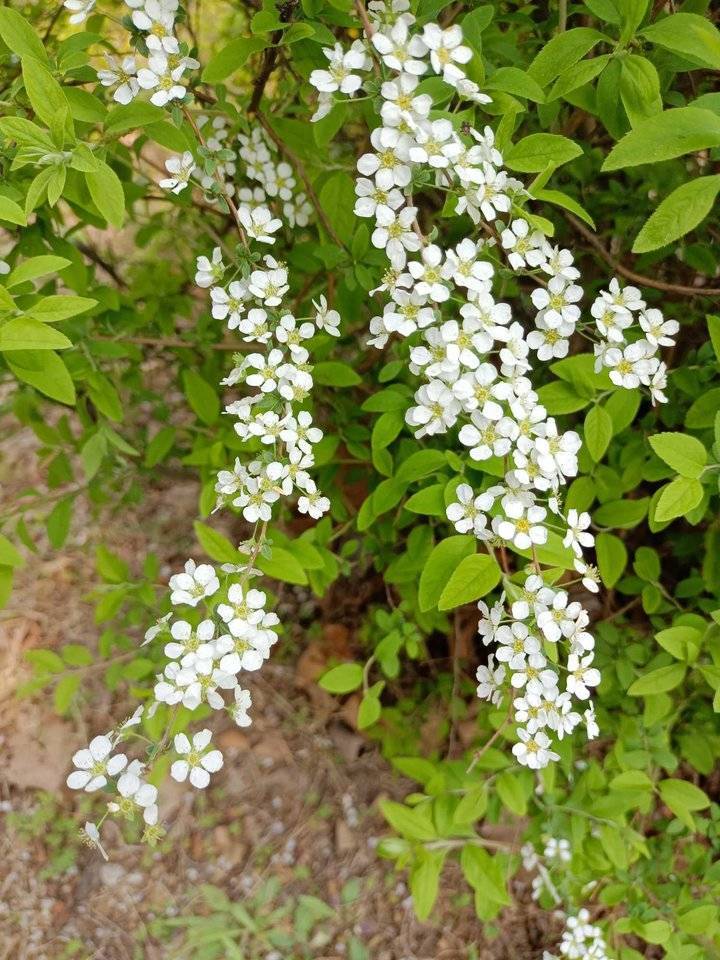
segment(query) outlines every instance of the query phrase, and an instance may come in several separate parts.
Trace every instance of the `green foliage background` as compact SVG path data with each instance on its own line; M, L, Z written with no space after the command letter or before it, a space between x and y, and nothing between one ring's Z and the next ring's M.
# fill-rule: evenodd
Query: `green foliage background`
M717 519L720 446L720 250L713 206L720 187L720 35L709 3L693 0L672 7L645 0L464 4L419 0L418 19L458 20L475 54L471 74L494 99L468 121L493 127L509 168L525 176L544 213L537 223L577 253L589 297L617 272L682 325L672 356L668 404L657 409L594 373L587 355L552 363L539 395L549 411L585 434L580 477L569 487L568 506L593 512L603 590L596 629L601 737L582 757L572 739L563 741L562 760L539 778L513 764L504 743L504 711L475 706L473 684L451 661L452 638L462 606L491 591L497 582L465 537L450 536L444 507L470 465L438 440L418 445L403 426L412 384L393 348L376 356L363 346L370 315L367 292L381 280L382 256L370 246L368 228L352 216L354 165L374 118L369 101L343 103L310 129L314 95L306 77L325 62L320 46L357 37L362 26L350 0L305 0L287 6L195 3L186 8L186 37L202 64L188 107L227 114L235 132L259 122L276 142L317 208L310 228L286 230L281 245L301 305L326 291L343 318L341 346L320 338L314 404L327 435L319 451L320 485L333 498L332 516L296 537L278 517L267 574L324 595L340 577L385 580L360 628L356 662L333 666L321 683L338 696L361 691L359 724L416 788L404 804L386 803L382 809L393 833L379 850L407 871L419 916L430 915L448 857L458 858L481 919L490 924L511 898L509 882L521 859L484 841L483 824L521 817L528 838L566 837L574 859L552 879L565 903L593 902L619 958L634 960L655 947L672 960L696 960L720 954L720 782L718 775L720 688L720 527ZM195 530L202 550L215 561L233 560L238 551L210 522L215 474L242 450L213 386L226 374L235 342L223 335L193 291L194 259L220 241L233 247L231 220L220 204L161 194L155 186L165 155L196 148L195 133L181 109L163 110L143 101L118 107L96 81L97 53L125 41L126 27L97 14L73 30L55 5L12 3L0 8L0 227L10 273L0 277L0 338L4 407L39 438L47 489L25 491L0 535L0 585L7 600L14 568L32 561L41 526L54 550L66 542L80 496L96 506L131 504L171 464L199 473L202 487ZM118 696L147 694L157 665L150 656L131 656L136 634L157 616L154 557L129 568L104 544L98 544L97 652L75 645L31 654L35 675L25 694L52 688L57 710L65 714L82 691L83 671L98 658L110 658L104 680ZM423 723L443 715L445 741L467 715L476 721L478 747L497 734L468 773L468 758L423 744ZM463 226L442 211L424 210L451 241ZM441 669L423 669L431 651L440 651ZM144 360L162 357L161 382ZM101 6L121 18L121 4ZM510 278L505 295L521 295Z

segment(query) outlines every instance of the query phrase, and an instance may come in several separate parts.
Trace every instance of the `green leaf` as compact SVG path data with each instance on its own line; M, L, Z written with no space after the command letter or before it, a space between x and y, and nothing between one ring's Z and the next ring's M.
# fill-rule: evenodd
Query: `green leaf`
M361 665L356 663L345 663L332 668L321 677L318 682L321 687L330 693L339 694L347 694L357 689L362 685L363 677L363 669Z
M608 589L612 588L621 577L626 567L628 558L627 550L623 541L613 534L601 532L597 536L595 545L599 571L603 582Z
M362 382L360 375L349 365L338 361L323 361L313 366L313 378L314 382L323 385L342 387L348 387L355 386Z
M527 787L529 782L519 773L506 771L498 776L495 786L499 797L506 809L517 816L523 816L527 813L529 794Z
M682 476L689 478L697 478L701 476L707 464L707 452L702 443L694 437L685 434L674 432L666 432L649 437L650 444L656 454L666 463Z
M596 523L603 526L625 529L630 529L638 525L646 516L649 504L649 497L644 497L636 500L618 500L605 503L594 511L593 518Z
M681 185L662 201L642 227L633 244L632 251L636 253L642 253L654 250L664 246L687 234L701 223L712 209L717 195L720 190L720 175L699 177Z
M149 443L145 451L144 466L147 468L151 468L164 459L173 447L176 435L176 428L168 426L161 429L153 438Z
M51 350L66 349L72 346L72 342L63 334L52 327L38 321L23 317L19 317L9 320L0 327L0 352L23 350Z
M658 668L637 679L628 690L629 696L644 696L667 692L677 687L683 681L686 671L686 666L681 663L675 663L668 666Z
M114 170L103 162L96 171L88 172L84 174L92 200L100 213L109 224L118 228L123 225L125 214L125 198L121 182Z
M107 441L103 431L97 431L88 438L81 448L80 455L84 470L86 480L89 481L95 476L107 452Z
M594 461L599 462L605 453L613 434L613 426L611 417L603 407L596 405L590 409L585 419L584 426L584 432L585 444Z
M617 143L603 163L602 170L606 172L649 163L656 163L690 153L720 145L720 117L708 110L691 107L681 107L667 110L640 123Z
M545 98L542 88L528 73L516 67L501 67L484 83L484 89L491 91L495 90L502 91L539 103L543 103Z
M56 685L54 693L54 707L56 712L60 715L66 715L69 711L76 694L79 688L81 677L79 673L71 673L61 678Z
M64 404L74 405L76 400L75 386L66 366L62 359L54 352L44 350L42 351L23 351L11 352L5 357L5 361L18 379L29 384L45 395Z
M692 429L700 429L714 426L717 413L720 411L720 386L704 393L693 402L687 412L685 419L685 426Z
M421 612L426 612L436 607L449 579L462 560L475 552L475 541L473 537L465 535L447 537L435 546L429 556L423 568L420 578L418 590L418 601Z
M35 113L53 132L55 129L66 130L69 135L73 136L73 127L69 104L61 87L41 61L31 56L22 58L22 74L26 92Z
M199 521L194 521L194 528L198 541L207 555L214 561L222 563L238 563L241 559L241 555L237 549L224 535L205 524Z
M704 791L688 781L677 779L667 779L659 782L658 787L662 800L678 818L691 830L695 831L695 825L691 813L707 808L711 803Z
M720 71L720 34L716 26L707 18L694 13L677 12L648 26L641 31L641 35L655 44L683 56L688 57L703 66Z
M532 196L535 196L538 200L555 205L568 210L573 213L579 218L595 229L595 224L592 218L585 208L577 201L572 197L561 191L552 189L538 189L530 191Z
M269 41L261 37L255 36L251 37L240 37L235 39L221 49L210 59L202 73L202 81L213 84L221 82L245 64L249 57L254 53L264 49L269 45Z
M716 315L707 315L706 320L708 330L715 354L717 360L720 362L720 316Z
M272 551L272 556L269 558L261 556L257 559L255 565L267 575L281 581L305 586L308 582L307 575L302 565L296 557L289 551L281 547L273 546Z
M562 71L555 82L547 97L548 102L559 98L564 97L593 80L596 76L602 72L611 57L606 54L579 62Z
M659 522L667 521L686 514L701 502L703 495L703 486L697 479L682 477L678 477L663 487L656 506L654 519Z
M23 558L9 539L4 535L0 533L0 565L16 568L22 566L24 562Z
M17 225L23 226L27 226L27 219L24 210L16 203L7 197L0 195L0 220L4 220Z
M116 106L107 113L104 123L105 131L113 136L118 136L132 129L143 128L163 120L166 116L166 111L161 108L146 102L136 101L129 104Z
M182 377L185 394L192 409L201 420L208 425L214 425L220 415L220 401L217 391L196 371L192 369L184 369Z
M88 311L97 305L98 301L91 298L68 295L52 295L44 298L27 308L25 312L26 316L45 323L61 321Z
M412 808L390 800L382 800L379 804L382 814L393 829L406 838L423 842L430 841L437 838L437 832L432 822L427 806L420 808Z
M319 203L326 214L336 234L340 240L347 244L351 243L356 221L353 212L355 200L355 191L353 179L346 173L342 171L337 171L332 173L324 183L319 192Z
M45 649L35 649L25 652L25 658L29 663L43 673L60 673L64 671L65 665L59 655L53 651Z
M586 53L600 42L608 39L605 35L596 30L585 27L580 27L560 33L544 44L539 52L528 68L527 73L538 83L544 87L562 72L567 70L579 61Z
M486 554L478 553L465 557L454 570L451 574L444 587L437 603L438 609L442 611L451 609L466 603L474 601L486 595L498 584L502 576L501 570L494 558Z
M0 8L0 35L9 49L19 57L34 57L40 61L47 62L47 55L41 41L29 23L17 11L5 6Z
M420 850L415 863L410 873L410 890L413 900L414 909L418 919L422 921L427 920L436 901L439 889L439 881L447 851L432 851Z
M52 255L41 255L26 260L12 270L6 281L6 286L10 289L23 283L57 272L70 265L70 261L63 257Z
M506 905L510 903L505 876L499 857L493 857L480 846L472 843L468 843L462 848L460 862L463 875L470 886L492 902L501 905Z
M660 83L657 71L653 64L645 58L634 54L628 54L621 58L620 90L621 98L630 123L633 128L647 118L662 112L662 101L660 91Z
M72 515L73 501L73 497L67 497L57 502L46 520L46 528L49 541L54 549L60 549L64 544L67 538L69 532Z
M564 164L582 155L582 148L575 142L565 137L556 134L537 133L527 136L511 147L505 157L506 166L512 170L523 172L541 172L550 164L557 166Z
M364 730L373 725L380 719L381 713L381 704L379 698L379 691L371 689L365 693L360 703L358 710L357 723L358 729ZM381 681L380 689L383 685Z
M93 657L88 648L80 644L67 644L62 646L61 651L61 655L63 660L67 665L79 667L88 666L93 663Z

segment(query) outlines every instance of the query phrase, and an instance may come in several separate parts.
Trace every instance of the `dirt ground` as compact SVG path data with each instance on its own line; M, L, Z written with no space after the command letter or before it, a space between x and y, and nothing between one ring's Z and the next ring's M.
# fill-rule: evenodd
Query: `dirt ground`
M92 554L99 536L136 567L148 549L159 554L164 578L193 550L191 519L196 515L197 487L191 480L168 480L158 469L158 481L135 509L93 515L81 500L68 544L59 552L44 548L27 558L0 626L0 960L169 960L215 956L253 960L291 960L309 957L328 960L533 960L542 956L547 920L538 913L522 886L515 891L527 906L508 909L490 931L481 929L461 877L448 868L446 890L429 923L415 920L404 881L374 850L385 829L375 806L378 796L402 797L411 787L395 775L373 745L349 725L334 701L313 684L323 643L342 643L344 626L328 624L309 641L297 625L292 634L299 653L292 662L274 662L252 680L254 725L244 732L220 720L214 731L225 753L225 767L201 797L173 782L161 793L160 808L169 833L155 850L129 842L111 820L103 827L109 862L78 843L77 830L90 814L64 784L73 751L131 709L131 703L109 694L89 670L83 707L68 719L58 718L47 694L19 701L14 690L30 676L24 651L71 642L95 647L99 631L86 597L97 581ZM278 913L273 922L298 942L278 950L261 934L239 933L224 953L204 953L205 946L188 947L182 917L213 918L228 932L234 928L220 891L258 920L269 910L256 899L265 895ZM7 512L21 488L42 483L33 435L23 430L0 443L2 511ZM321 915L308 931L304 916L319 908Z

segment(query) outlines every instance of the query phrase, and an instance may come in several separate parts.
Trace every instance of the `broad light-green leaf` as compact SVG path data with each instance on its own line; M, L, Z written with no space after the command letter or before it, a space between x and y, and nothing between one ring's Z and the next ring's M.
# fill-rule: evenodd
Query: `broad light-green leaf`
M720 70L720 33L715 25L708 18L694 13L677 12L646 27L640 34L648 40L675 53L688 57L711 69Z
M500 568L494 558L486 554L478 553L465 557L454 570L444 587L438 601L438 610L448 610L483 597L493 589L499 582L502 576Z
M648 252L662 247L684 236L701 223L712 209L717 195L720 190L720 174L696 178L679 186L663 200L643 226L633 244L632 251L636 253Z
M603 163L602 170L606 172L649 163L656 163L700 150L720 146L720 117L708 110L694 107L681 107L667 110L639 124L619 141Z
M694 437L676 432L666 432L649 437L650 444L655 454L682 476L689 478L699 478L707 465L707 452L702 443Z
M506 164L510 169L521 172L541 172L550 164L557 166L564 164L582 155L582 148L575 142L561 135L542 133L534 133L524 138L510 148L505 157Z
M445 588L451 576L463 559L474 553L475 549L475 543L474 538L468 535L456 535L444 539L434 547L424 566L420 577L418 598L421 611L426 612L436 607Z

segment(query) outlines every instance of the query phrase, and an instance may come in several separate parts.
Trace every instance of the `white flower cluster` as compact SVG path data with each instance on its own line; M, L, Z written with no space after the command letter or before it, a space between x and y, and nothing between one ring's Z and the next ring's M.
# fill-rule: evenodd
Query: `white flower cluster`
M538 900L543 893L547 892L557 905L561 902L561 896L550 874L553 869L563 873L572 858L572 849L569 841L563 838L547 837L542 855L540 857L531 843L526 843L521 849L523 866L526 871L535 873L532 883L532 898ZM560 955L571 960L610 960L607 953L607 945L603 937L600 927L589 922L590 914L586 908L582 908L574 915L567 915L562 911L557 911L558 915L566 920L559 947ZM544 950L543 960L559 960L556 955Z
M169 158L164 164L170 176L159 181L159 186L176 194L182 193L194 176L212 201L211 187L219 181L223 196L235 199L241 223L248 236L261 242L273 243L272 235L281 225L280 215L291 228L308 226L313 209L304 192L298 190L292 166L277 157L274 144L268 141L261 128L255 127L250 135L239 134L237 152L226 141L229 133L227 119L220 114L211 119L205 115L197 117L197 125L205 139L204 150L212 162L213 174L199 167L190 151ZM252 185L237 187L235 183L238 159L244 164L244 174ZM276 211L277 216L272 215L271 208Z
M239 727L250 725L251 693L240 685L240 675L260 669L278 638L278 616L267 608L267 595L251 584L261 573L254 565L261 553L267 553L266 530L279 497L297 495L298 511L319 519L331 506L309 474L314 464L313 447L322 437L322 431L314 425L309 411L298 408L313 388L308 341L320 331L338 336L340 316L321 298L312 317L296 319L282 304L289 287L286 267L269 256L259 262L248 250L248 259L256 268L229 272L217 247L211 257L198 257L196 283L210 290L213 316L239 331L245 341L258 343L260 349L241 358L224 384L244 383L255 392L229 404L225 411L236 418L235 429L242 440L260 441L262 452L253 453L247 465L238 458L232 470L221 470L217 479L218 507L231 503L254 528L251 538L237 549L247 557L238 564L225 564L218 572L212 565L188 560L183 571L169 578L171 612L147 630L144 643L161 642L167 662L155 681L152 701L114 732L97 738L73 757L77 769L68 777L68 786L90 792L108 787L117 793L104 816L117 813L130 817L141 810L146 824L145 839L153 843L159 835L157 789L144 780L145 765L114 750L146 714L150 718L162 703L171 709L164 736L149 751L150 763L168 749L173 720L180 706L195 712L202 704L228 713ZM211 731L205 728L191 737L177 732L172 742L176 758L169 769L173 778L203 790L223 764L222 752L211 746ZM103 852L99 830L100 824L86 824L84 838Z
M559 947L560 955L568 960L610 960L607 951L607 945L598 926L590 922L590 915L588 910L583 908L574 916L568 916Z
M666 402L667 367L657 355L660 348L675 345L674 335L680 330L677 320L666 320L659 309L647 307L638 288L631 286L621 288L617 280L613 279L607 291L602 290L590 308L602 341L594 345L597 372L607 366L611 380L615 385L628 389L637 389L641 385L649 387L653 402ZM639 333L638 338L629 342L628 337L632 333Z
M120 104L129 104L141 90L151 91L150 102L161 107L184 98L187 90L183 77L185 71L199 69L199 62L188 56L175 35L175 22L180 0L125 0L133 26L142 37L149 54L144 65L133 53L119 59L110 55L106 56L106 68L98 70L98 79L103 86L113 89L113 99ZM94 5L94 0L65 0L65 6L75 12L70 18L71 23L82 23Z
M458 26L443 30L431 23L416 33L405 0L395 0L391 9L374 3L375 25L370 41L382 67L380 125L371 132L372 151L359 158L355 214L376 220L371 243L386 252L391 265L380 288L390 296L382 314L371 321L372 344L382 348L391 336L411 337L410 371L425 378L405 419L419 437L442 434L459 425L459 439L475 462L504 457L504 480L479 492L463 482L446 514L460 533L473 533L491 553L508 546L531 555L534 570L521 587L504 578L511 601L510 613L504 613L505 595L490 611L482 601L480 631L485 643L497 643L496 657L478 669L478 695L498 705L502 699L501 684L510 680L518 741L512 749L519 762L536 770L557 759L548 732L561 739L584 720L588 737L598 733L589 691L599 683L587 611L565 591L544 581L537 555L553 528L574 555L574 565L587 589L597 591L598 573L583 560L583 549L594 545L589 514L563 509L560 488L577 474L580 438L575 431L561 431L542 405L530 377L533 353L541 361L564 357L581 317L579 275L569 250L553 246L522 212L527 195L521 183L507 176L491 130L457 129L448 118L431 119L432 97L418 92L419 77L432 69L464 99L480 99L479 91L466 85L459 65L471 57ZM486 227L490 240L465 237L448 250L422 235L412 200L413 179L427 167L437 187L457 196L455 211ZM532 330L528 333L508 303L495 301L492 284L498 272L510 270L538 284L529 297L535 311ZM611 288L616 305L623 297L615 280ZM585 706L583 717L573 709L574 700Z

